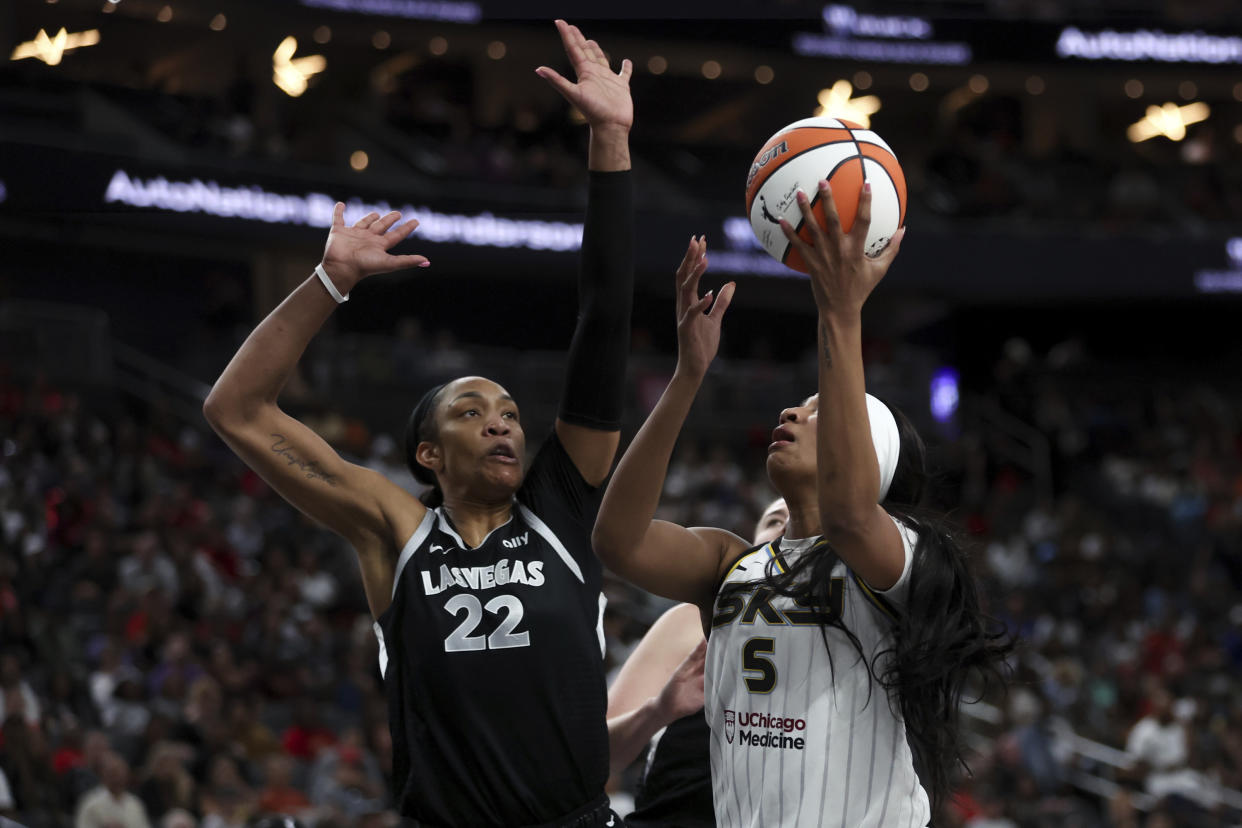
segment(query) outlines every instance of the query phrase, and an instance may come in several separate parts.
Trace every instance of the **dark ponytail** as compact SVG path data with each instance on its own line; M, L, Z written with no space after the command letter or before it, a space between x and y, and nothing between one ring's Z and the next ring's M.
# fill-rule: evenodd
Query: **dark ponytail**
M835 613L821 612L821 632L827 647L829 627L843 631L904 722L915 766L931 799L933 812L947 799L956 766L965 766L964 746L958 727L959 705L968 691L981 698L992 685L1003 686L1013 641L999 622L982 613L978 589L960 538L944 517L923 507L928 481L925 445L904 413L890 406L900 434L900 456L883 508L917 534L906 600L892 629L892 646L867 658L858 639ZM771 561L765 580L774 591L814 607L830 607L831 572L840 558L823 540L780 573Z
M427 390L413 410L407 422L405 434L405 455L408 468L417 481L431 488L424 492L420 497L420 501L429 509L433 509L443 504L443 494L435 474L417 461L417 447L423 441L438 439L438 427L435 420L435 410L437 398L448 383L444 383Z

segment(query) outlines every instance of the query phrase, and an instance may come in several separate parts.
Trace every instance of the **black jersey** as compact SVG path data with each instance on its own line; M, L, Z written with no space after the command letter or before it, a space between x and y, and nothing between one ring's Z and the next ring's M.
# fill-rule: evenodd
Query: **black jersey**
M603 649L601 567L591 551L590 536L598 505L599 491L585 482L554 433L538 453L517 494L510 520L490 533L477 548L468 549L442 509L431 510L403 548L396 569L392 604L376 623L393 740L393 782L399 813L430 826L517 826L553 822L602 800L609 764Z
M704 712L700 711L672 722L654 743L643 779L635 800L635 811L626 818L626 826L636 828L713 828L716 824L713 806L709 748L710 730Z

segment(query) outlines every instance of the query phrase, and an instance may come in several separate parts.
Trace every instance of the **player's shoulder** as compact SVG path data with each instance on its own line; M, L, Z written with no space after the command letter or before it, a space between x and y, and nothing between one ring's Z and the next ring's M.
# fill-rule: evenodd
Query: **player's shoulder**
M375 469L356 464L349 464L350 484L366 494L378 505L388 531L388 538L348 537L358 551L370 547L381 547L391 551L401 550L429 513L428 509L417 497L400 486Z

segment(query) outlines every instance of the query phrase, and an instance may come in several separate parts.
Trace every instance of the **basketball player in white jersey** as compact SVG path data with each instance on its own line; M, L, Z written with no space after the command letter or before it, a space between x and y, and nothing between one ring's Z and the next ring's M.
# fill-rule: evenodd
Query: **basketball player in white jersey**
M1008 648L1002 634L990 630L962 552L938 520L917 512L926 478L922 443L906 419L865 393L861 347L861 307L897 253L904 230L873 260L862 249L870 222L870 191L864 187L852 232L843 232L825 181L817 198L825 201L829 230L818 228L805 193L798 198L814 241L806 245L782 225L808 263L819 319L818 393L781 412L767 459L768 476L790 509L785 536L757 548L723 529L679 527L652 519L675 440L718 345L721 319L735 286L698 298L697 284L707 265L704 242L693 240L677 273L679 358L674 378L622 459L606 493L593 535L596 552L613 571L654 592L699 606L708 636L705 712L710 728L715 819L723 826L926 826L962 753L955 724L958 702L970 675L994 676Z

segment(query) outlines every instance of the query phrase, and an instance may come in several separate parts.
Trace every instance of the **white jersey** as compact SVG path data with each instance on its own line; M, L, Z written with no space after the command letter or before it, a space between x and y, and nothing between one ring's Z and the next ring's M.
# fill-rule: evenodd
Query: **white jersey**
M770 560L776 559L778 570L808 551L818 538L779 540L747 552L727 573L718 592L708 646L705 679L705 714L711 728L710 752L715 813L719 826L842 828L923 828L931 818L929 800L915 773L903 722L895 712L884 689L873 680L848 638L838 629L828 628L832 668L817 619L819 613L758 585ZM868 660L892 645L891 624L905 603L916 535L898 522L905 549L905 566L899 581L887 591L871 590L841 562L832 571L832 605L859 640ZM744 586L740 592L722 589L729 584ZM882 676L886 658L875 663Z

